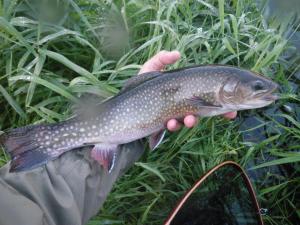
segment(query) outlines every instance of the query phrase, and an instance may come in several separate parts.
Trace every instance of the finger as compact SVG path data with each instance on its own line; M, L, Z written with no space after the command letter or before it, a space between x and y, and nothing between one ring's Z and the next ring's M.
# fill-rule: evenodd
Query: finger
M144 64L138 74L143 73L155 71L159 71L164 69L166 65L172 64L176 62L180 57L180 53L177 51L170 51L172 52L166 51L160 51L159 53L154 56L150 59Z
M233 119L237 116L237 112L235 111L233 112L231 112L224 114L224 117L228 119Z
M186 127L191 128L195 126L197 124L198 120L194 115L189 115L184 118L184 123Z
M176 131L180 129L181 127L180 123L175 119L170 119L167 123L167 129L170 131Z

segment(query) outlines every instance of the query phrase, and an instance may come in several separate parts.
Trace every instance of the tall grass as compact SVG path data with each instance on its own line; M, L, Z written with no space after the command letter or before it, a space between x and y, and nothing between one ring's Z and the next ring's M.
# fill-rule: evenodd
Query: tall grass
M265 174L255 183L261 205L270 210L265 218L266 224L293 224L296 219L300 219L298 197L300 181L296 174L299 170L300 125L299 120L299 89L292 89L291 82L297 82L294 77L299 59L295 56L288 61L282 56L290 47L282 25L272 28L267 25L253 1L247 0L147 1L138 0L124 1L104 1L74 0L40 1L4 0L0 5L0 126L2 130L34 123L62 121L70 115L70 105L83 94L89 93L104 98L116 94L126 79L135 75L142 64L153 55L162 49L171 50L176 49L181 51L182 59L168 69L198 64L212 64L216 63L234 65L260 72L276 81L282 86L283 97L278 106L293 103L292 112L282 111L275 111L276 119L264 110L254 111L249 114L261 118L269 129L274 129L263 142L257 143L244 141L243 136L246 131L241 131L239 127L247 113L241 113L240 118L235 121L230 121L220 118L201 119L198 126L168 135L163 144L153 153L146 152L130 171L118 181L98 216L93 219L89 224L161 224L176 202L191 185L206 171L221 162L230 159L239 162L246 167L252 167L252 171L260 171L263 166ZM274 166L283 164L291 166L293 171L285 177L273 171ZM9 159L3 152L0 161L1 166Z

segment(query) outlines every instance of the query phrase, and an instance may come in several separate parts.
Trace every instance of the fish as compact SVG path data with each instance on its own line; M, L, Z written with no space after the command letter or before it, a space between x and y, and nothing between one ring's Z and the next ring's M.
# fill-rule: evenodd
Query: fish
M105 171L109 172L113 170L119 147L124 144L149 136L149 145L151 150L156 149L162 141L166 132L166 122L172 118L180 120L190 114L202 117L208 117L223 114L228 112L258 108L266 106L274 102L278 97L274 92L278 88L278 84L258 73L236 67L224 65L201 65L166 71L148 72L128 79L119 93L113 97L101 103L95 103L89 106L85 105L84 109L79 112L74 116L62 122L50 124L37 124L9 130L0 136L0 142L6 152L10 154L12 160L10 167L10 172L19 172L35 168L45 164L49 161L57 158L65 152L85 146L91 146L91 156L102 165Z

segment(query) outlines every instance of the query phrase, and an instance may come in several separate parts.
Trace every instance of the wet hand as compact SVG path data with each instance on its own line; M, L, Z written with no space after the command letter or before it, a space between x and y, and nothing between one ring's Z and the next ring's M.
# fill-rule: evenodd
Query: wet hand
M166 65L172 64L176 62L180 57L180 53L177 51L161 51L158 53L150 59L144 64L138 74L155 71L160 71L164 69ZM184 118L183 122L186 127L190 128L196 125L198 120L194 115L188 115ZM167 126L168 130L173 131L179 130L181 126L181 123L175 119L172 119L167 122ZM230 112L225 114L224 113L224 117L229 119L233 119L237 116L237 112Z

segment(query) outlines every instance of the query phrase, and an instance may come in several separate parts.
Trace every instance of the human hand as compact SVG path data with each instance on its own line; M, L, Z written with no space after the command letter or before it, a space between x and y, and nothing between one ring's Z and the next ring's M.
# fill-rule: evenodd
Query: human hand
M173 64L180 58L180 53L177 51L161 51L155 55L144 64L138 74L155 71L160 71L164 69L166 65ZM189 128L190 128L196 125L198 120L194 115L187 115L184 119L183 121L185 126ZM167 126L168 130L173 131L179 130L181 126L181 123L175 119L171 119L167 122ZM228 119L233 119L237 116L237 112L230 112L225 114L224 113L224 117Z

